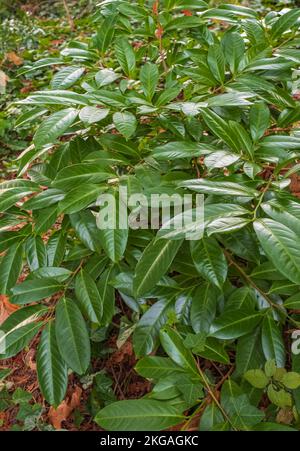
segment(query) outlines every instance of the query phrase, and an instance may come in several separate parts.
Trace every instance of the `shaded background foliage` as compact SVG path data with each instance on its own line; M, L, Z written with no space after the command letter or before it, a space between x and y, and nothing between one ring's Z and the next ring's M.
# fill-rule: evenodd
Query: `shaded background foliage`
M65 43L78 35L83 42L92 33L88 17L95 11L95 2L69 2L73 17L75 17L76 30L70 30L70 24L60 22L64 11L60 2L51 2L51 14L49 18L49 2L38 2L37 9L32 1L28 14L27 5L20 1L20 8L15 3L12 10L9 4L3 5L1 13L4 18L3 34L5 38L1 56L2 62L1 69L10 79L6 86L6 92L1 99L3 103L2 119L0 119L0 131L2 151L6 159L3 172L13 178L16 165L10 161L10 157L22 150L31 142L35 125L31 128L27 126L16 132L13 123L19 113L18 108L11 104L11 100L25 98L32 92L48 88L52 70L35 70L34 75L26 74L16 78L16 68L48 56L58 57L60 47L64 47ZM63 426L70 428L89 428L89 414L94 416L104 404L109 404L116 399L135 398L148 393L149 382L133 374L132 368L135 362L131 344L126 341L126 336L134 326L135 318L117 298L118 315L114 320L123 334L113 330L106 345L104 356L97 354L98 360L93 368L93 372L80 379L76 376L71 376L67 401L62 410ZM29 350L22 354L30 371L30 381L26 381L27 393L20 390L14 392L9 384L2 393L0 410L9 412L8 416L4 415L3 425L10 428L9 419L17 422L16 428L45 428L44 419L48 417L55 428L62 425L56 413L51 408L45 413L41 405L41 397L36 401L38 391L34 381L35 363ZM279 402L269 388L274 378L279 383L283 377L272 362L259 374L248 373L246 382L253 383L254 388L260 389L268 387L269 397L274 399L277 407ZM224 397L240 398L238 408L252 409L247 401L234 385L227 384ZM255 2L244 2L263 11L280 9L284 6L291 6L292 2L262 2ZM212 374L223 373L225 366L207 364L208 369ZM18 384L22 385L22 373L18 374L20 362L17 357L15 363L6 362L17 368L16 374L19 379ZM281 413L283 423L293 422L290 411ZM274 323L270 320L265 322L265 329L277 334L272 328ZM164 345L164 349L168 349L168 336L162 335L161 340ZM110 428L109 422L103 418L98 421L106 428ZM274 419L276 409L271 404L269 416ZM147 372L140 363L139 373L147 377ZM124 345L120 351L116 350L116 341ZM254 409L253 414L259 420L261 414ZM72 412L73 418L71 424L66 421ZM97 341L101 342L108 337L99 336ZM217 423L219 413L212 413ZM287 389L294 383L286 380ZM171 371L178 367L171 365ZM192 396L202 396L197 392ZM193 347L193 342L186 347ZM106 373L100 372L105 367ZM13 13L13 23L10 22ZM176 335L171 337L176 341ZM217 5L218 1L210 4ZM143 355L142 348L139 353ZM33 392L33 396L27 392ZM231 2L237 4L241 2Z

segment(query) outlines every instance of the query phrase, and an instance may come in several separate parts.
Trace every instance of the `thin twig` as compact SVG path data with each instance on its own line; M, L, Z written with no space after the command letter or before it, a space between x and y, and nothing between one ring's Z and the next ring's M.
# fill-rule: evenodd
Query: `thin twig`
M71 15L69 7L67 3L67 0L62 0L66 14L67 18L71 31L75 31L75 24L73 19Z
M239 266L237 262L235 262L229 252L225 249L223 249L223 251L230 264L235 267L248 284L254 288L269 304L271 308L272 307L276 309L282 313L290 322L299 328L299 322L296 321L286 313L285 309L280 305L273 302L264 291L260 289L245 271Z

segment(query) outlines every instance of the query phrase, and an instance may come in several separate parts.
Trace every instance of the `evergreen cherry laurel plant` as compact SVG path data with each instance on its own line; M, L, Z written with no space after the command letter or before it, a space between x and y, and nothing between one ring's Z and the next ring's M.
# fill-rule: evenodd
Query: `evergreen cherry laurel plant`
M300 9L271 12L262 18L254 9L226 4L212 9L202 0L123 1L105 0L90 21L94 34L87 42L73 41L63 49L59 58L45 58L24 69L24 73L52 65L56 68L49 89L35 92L17 104L23 110L17 124L38 123L32 144L19 156L19 178L1 184L0 252L5 253L0 264L0 291L19 307L1 326L1 359L7 359L17 354L38 334L37 369L41 392L50 405L58 406L66 394L69 370L84 376L112 326L112 320L117 311L115 299L125 304L137 319L132 337L138 373L153 382L152 391L141 399L113 402L99 411L95 419L100 426L109 430L159 430L175 426L185 429L201 414L200 430L282 430L297 429L300 407L299 375L300 359L291 349L290 331L300 327L300 201L290 193L291 176L300 170L300 135L296 125L300 118L298 96L300 52ZM175 227L170 231L163 221L158 231L151 228L101 228L96 224L103 207L97 200L101 194L111 194L117 201L122 187L131 195L143 193L148 200L154 194L204 194L204 236L196 240L185 239L184 230ZM260 403L266 389L272 403L270 409L260 409ZM280 424L283 413L289 412L289 426ZM24 266L28 274L24 281L17 283ZM133 215L139 205L128 205L127 213ZM288 373L283 369L288 363L294 371ZM212 369L216 367L224 374L223 379Z

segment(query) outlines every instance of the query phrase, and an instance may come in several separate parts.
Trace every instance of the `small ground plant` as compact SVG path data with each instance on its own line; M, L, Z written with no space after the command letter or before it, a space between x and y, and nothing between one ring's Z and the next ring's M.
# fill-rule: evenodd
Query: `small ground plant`
M160 430L175 426L186 430L198 419L200 430L299 430L300 388L300 361L296 344L292 353L291 333L300 326L300 202L290 191L291 178L300 170L299 98L300 8L261 15L248 7L226 4L211 9L203 0L104 1L90 21L95 33L88 42L71 41L58 57L46 57L21 70L28 73L53 65L55 72L48 89L34 92L16 105L23 110L17 124L37 124L31 145L19 156L19 177L1 184L0 252L6 252L0 263L0 292L10 296L10 302L20 307L1 325L0 356L6 360L21 351L38 333L37 371L41 390L47 402L57 407L65 397L69 370L84 376L102 344L99 337L109 333L115 315L122 302L130 313L133 348L137 359L136 372L153 382L153 390L141 399L110 402L95 415L95 421L106 430ZM157 231L146 214L152 196L187 195L192 199L189 210L179 213L173 208L167 221L163 208L156 209ZM119 227L119 221L108 222L108 204L115 199L114 218L129 219L130 227ZM182 219L197 217L196 193L204 196L204 215L182 224ZM138 201L124 205L124 191ZM28 275L24 281L18 282L22 269Z

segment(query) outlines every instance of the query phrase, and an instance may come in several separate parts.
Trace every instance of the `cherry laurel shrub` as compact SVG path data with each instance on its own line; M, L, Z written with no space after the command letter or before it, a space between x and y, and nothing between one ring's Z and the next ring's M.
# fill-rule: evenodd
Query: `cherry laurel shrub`
M2 183L0 196L1 216L0 252L5 253L0 265L0 288L18 308L1 326L1 359L7 359L17 354L38 334L37 369L40 388L47 402L57 407L66 395L69 369L82 376L103 347L119 305L124 304L131 318L137 318L131 338L137 360L136 373L154 382L152 391L141 399L109 403L96 414L95 421L107 430L159 430L178 425L184 429L201 413L200 430L257 430L296 429L300 407L299 379L300 361L291 351L290 331L300 327L300 202L290 191L291 176L299 171L300 134L296 124L300 119L298 99L300 51L299 9L271 12L262 17L249 8L225 4L212 9L203 0L124 1L104 1L90 21L94 33L88 41L73 41L62 50L60 58L47 57L21 70L41 73L44 67L55 66L54 74L48 90L35 92L17 104L22 111L17 124L38 123L32 144L19 156L19 178ZM96 201L101 194L109 194L118 202L120 190L126 188L128 195L142 194L149 200L152 194L202 194L204 198L204 235L192 240L184 239L189 227L169 229L160 218L160 228L100 228L97 221L105 206ZM278 413L290 411L290 426L279 424ZM266 391L272 408L262 410L260 402ZM125 217L138 209L138 204L125 207ZM17 282L24 266L27 276L23 282ZM202 229L202 223L193 223L194 231ZM286 373L287 360L294 371Z

